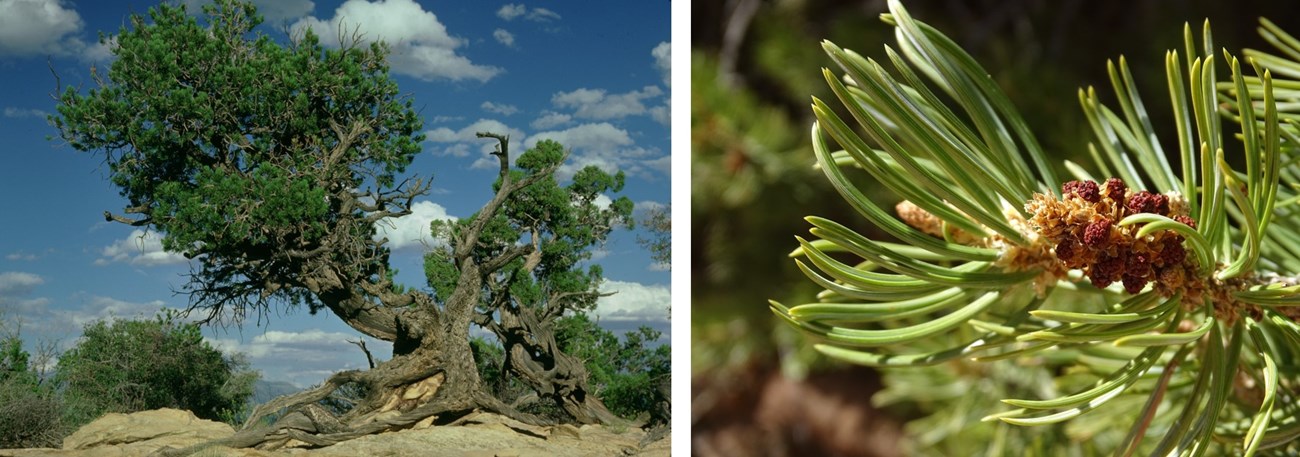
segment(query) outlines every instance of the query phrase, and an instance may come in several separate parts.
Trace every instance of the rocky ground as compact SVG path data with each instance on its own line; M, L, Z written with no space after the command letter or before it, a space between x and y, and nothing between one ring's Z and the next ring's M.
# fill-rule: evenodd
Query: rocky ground
M475 413L454 426L437 426L416 430L406 430L363 437L325 448L266 451L252 449L208 448L194 455L199 457L270 456L418 456L518 457L563 455L578 456L631 456L666 457L670 455L670 438L666 435L661 439L641 445L647 433L637 428L621 429L590 425L581 426L563 425L543 427L528 425L495 414ZM161 409L130 414L109 414L83 427L65 439L61 449L26 449L0 450L0 457L87 457L146 456L166 446L183 447L233 435L234 430L227 424L199 419L188 411Z

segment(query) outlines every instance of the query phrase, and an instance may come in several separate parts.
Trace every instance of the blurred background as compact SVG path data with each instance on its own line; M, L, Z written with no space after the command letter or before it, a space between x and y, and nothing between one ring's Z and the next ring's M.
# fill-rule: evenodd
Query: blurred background
M769 299L789 304L809 303L817 291L785 255L797 246L793 236L807 234L806 215L824 216L870 234L862 218L854 214L812 166L810 96L833 100L819 70L833 65L818 45L825 38L869 57L884 58L883 44L894 44L893 31L878 19L887 6L884 0L731 0L692 2L691 122L692 164L692 450L698 456L840 455L845 456L954 455L1092 455L1122 437L1132 419L1120 417L1135 408L1111 407L1088 414L1115 414L1119 432L1096 426L1107 421L1069 422L1060 427L1023 428L978 421L984 415L1004 409L997 398L1040 398L1051 385L1052 373L1036 365L956 363L928 368L885 372L834 363L818 357L797 333L778 322L766 306ZM939 29L972 54L1006 92L1054 159L1084 163L1090 133L1078 105L1077 88L1094 85L1108 104L1115 99L1106 72L1106 60L1125 54L1157 130L1173 133L1164 68L1165 50L1182 47L1183 22L1190 22L1197 33L1206 17L1212 20L1215 45L1239 55L1242 48L1271 49L1255 32L1259 16L1267 17L1295 35L1300 33L1300 16L1293 1L1235 0L916 0L903 2L914 17ZM878 194L879 201L891 208L897 198Z

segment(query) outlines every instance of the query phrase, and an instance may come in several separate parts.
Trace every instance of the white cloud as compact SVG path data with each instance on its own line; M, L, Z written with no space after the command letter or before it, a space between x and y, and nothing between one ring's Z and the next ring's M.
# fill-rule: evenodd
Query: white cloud
M30 297L37 287L45 283L44 278L35 274L23 272L12 271L0 273L0 336L8 336L12 333L32 335L30 324L34 317L45 311L51 301L44 297Z
M162 244L162 237L158 232L135 229L125 238L101 249L101 258L95 261L95 265L106 265L113 262L128 262L133 265L150 266L185 263L189 260L181 254L164 250Z
M643 163L648 169L660 172L665 175L670 175L671 163L671 155L662 155L662 156L644 161Z
M494 113L509 116L519 112L519 110L516 106L507 104L499 104L485 100L480 106L483 110Z
M493 37L500 43L508 47L514 47L514 36L509 31L499 28L494 30Z
M74 35L82 29L84 23L79 14L62 0L0 0L0 42L0 55L22 56L48 54L70 54L81 47Z
M44 283L44 279L37 275L31 273L21 272L5 272L0 274L0 299L7 297L26 295L33 291L35 287Z
M6 260L15 261L21 260L26 261L32 261L37 259L41 256L21 250L10 253L5 256Z
M117 47L117 41L115 36L109 36L102 42L96 42L85 47L80 52L80 58L84 61L92 63L101 63L109 61L114 57L113 52Z
M667 126L670 122L671 111L670 104L671 106L670 100L667 100L665 105L653 107L649 109L649 114L652 119L661 124Z
M489 156L498 144L495 140L476 137L477 132L488 132L508 135L510 138L509 145L512 157L517 157L520 152L517 148L526 134L518 129L512 128L499 121L490 119L480 119L458 130L442 127L426 131L426 142L444 144L440 150L435 149L434 154L458 157L466 157L476 150L480 153L479 160L484 160L488 167L492 167L497 163L495 158Z
M505 4L496 13L497 16L504 20L509 21L524 15L527 9L523 4Z
M38 118L43 118L49 115L49 112L38 109L28 109L13 107L6 107L3 111L4 117L15 118L33 117Z
M207 337L207 342L226 353L244 353L254 367L262 370L264 379L273 380L284 380L302 387L317 384L339 370L368 368L363 351L347 341L364 340L367 348L378 361L391 358L391 343L351 333L325 331L317 328L298 331L269 330L250 338Z
M378 41L388 42L392 50L389 60L393 71L428 81L443 79L455 81L470 79L484 82L501 73L501 68L474 64L467 58L456 53L456 49L466 44L465 40L451 36L445 27L432 12L425 11L422 6L411 0L380 0L374 3L364 0L348 0L337 8L333 18L325 21L312 16L298 20L290 28L293 33L300 33L310 27L321 37L322 42L332 46L339 46L338 30L359 31L363 44Z
M511 21L522 16L527 20L537 22L548 22L561 19L559 14L549 9L537 7L530 9L522 4L506 4L499 9L495 14L500 18L507 21Z
M552 104L561 108L572 108L576 110L574 116L578 118L601 120L622 118L629 116L647 114L647 108L641 101L652 99L663 95L663 91L656 86L647 86L642 89L619 94L609 94L603 89L592 89L582 88L569 92L560 92L553 95Z
M650 170L667 171L659 169L659 153L657 149L649 150L635 145L631 136L627 131L605 122L581 124L567 129L541 132L528 137L524 142L525 146L531 148L542 140L549 139L555 141L572 150L570 157L557 173L558 177L561 181L569 179L576 171L589 165L594 165L608 172L621 170L634 175L648 175Z
M21 295L7 295L0 292L0 307L5 310L5 320L19 322L25 339L47 343L58 343L59 349L65 350L75 344L85 325L98 320L133 319L150 319L165 307L178 311L182 309L170 307L162 300L135 302L80 292L71 295L71 302L81 304L74 307L65 305L51 306L52 301L45 297L25 298Z
M666 87L671 87L671 44L668 42L662 42L652 49L651 54L654 60L654 67L661 73L663 81Z
M661 202L649 200L645 200L641 201L634 202L634 212L640 215L636 217L644 217L644 214L649 211L662 209L669 206Z
M671 305L671 297L670 288L665 285L647 285L634 282L607 280L600 285L600 292L618 292L613 295L599 298L593 314L599 317L601 321L624 321L667 322L669 317L669 309Z
M465 116L449 116L439 115L435 116L428 121L431 123L440 123L463 120Z
M431 236L430 223L435 220L456 220L456 217L448 215L445 208L429 201L418 201L412 205L411 214L396 218L386 218L376 222L376 239L387 237L389 242L387 246L394 250L406 248L418 248L446 243L442 240L436 240Z
M606 122L582 124L565 130L543 132L530 136L525 142L526 147L531 147L542 140L549 139L559 142L567 147L578 149L615 149L632 145L633 141L627 131L614 126Z
M665 87L671 89L671 44L668 42L662 42L652 49L651 54L654 60L654 66L660 73ZM671 102L671 97L665 97L663 105L650 108L649 113L652 119L661 124L666 126L670 124Z
M608 209L612 202L611 198L605 194L602 193L597 195L593 202L597 207L603 210Z
M548 111L543 111L541 116L533 121L530 125L532 128L542 130L549 129L571 123L572 116L571 115Z
M548 22L552 20L560 20L561 16L557 13L548 9L538 7L540 8L533 8L524 19L526 19L537 22Z

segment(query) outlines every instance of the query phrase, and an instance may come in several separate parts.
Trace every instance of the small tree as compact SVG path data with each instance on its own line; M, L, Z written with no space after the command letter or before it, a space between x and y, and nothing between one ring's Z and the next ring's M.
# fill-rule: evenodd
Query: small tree
M17 336L4 336L0 341L0 380L5 380L23 377L30 374L29 363L30 354L22 348L22 340Z
M198 417L213 420L228 419L245 407L257 377L241 357L224 355L204 340L197 324L181 322L174 313L162 313L152 320L97 321L86 325L82 340L60 358L55 378L63 387L68 402L83 407L79 419L86 421L106 412L129 412L167 407L192 411Z

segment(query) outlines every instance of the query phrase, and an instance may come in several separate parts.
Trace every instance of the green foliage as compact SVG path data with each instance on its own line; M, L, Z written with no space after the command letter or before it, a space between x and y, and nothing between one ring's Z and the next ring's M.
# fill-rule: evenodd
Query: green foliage
M497 273L500 277L508 277L508 290L514 300L527 306L585 310L595 306L595 296L591 293L602 278L602 270L598 264L582 268L579 264L591 257L591 249L604 242L611 230L621 226L630 226L633 202L625 196L614 198L608 207L603 208L596 204L597 197L603 194L621 192L626 178L622 172L610 174L592 165L577 171L568 185L559 184L553 175L544 177L517 192L503 203L496 216L487 223L473 253L481 261L495 257L521 243L532 243L540 252L539 262L528 271L523 271L524 259L517 260ZM549 140L543 140L519 156L509 173L516 181L533 172L561 162L566 155L562 144ZM444 301L460 273L452 263L450 254L444 250L432 250L425 256L425 273L429 284ZM474 219L468 216L455 222L433 221L431 229L435 235L458 239L460 231ZM563 302L549 303L549 297L565 297ZM499 179L493 186L495 191L501 184Z
M24 376L31 372L28 365L30 354L22 348L22 340L17 336L8 336L0 340L0 380L4 380Z
M1013 409L982 418L1024 427L1070 422L1065 436L1085 448L1125 455L1253 454L1290 445L1300 433L1293 368L1278 365L1300 354L1297 231L1300 221L1294 209L1300 127L1288 120L1294 105L1279 103L1294 82L1273 79L1297 65L1287 59L1242 62L1214 47L1207 23L1199 39L1185 26L1183 50L1166 54L1168 92L1176 119L1177 145L1161 145L1125 59L1107 65L1119 108L1106 107L1091 86L1078 95L1095 138L1088 146L1102 180L1075 163L1065 163L1075 181L1060 179L1018 111L968 54L937 30L912 18L896 0L883 20L896 27L899 49L886 48L888 61L878 61L824 41L823 48L845 75L822 71L839 107L813 97L812 144L817 163L838 192L868 221L900 242L878 240L823 217L808 217L814 241L800 239L794 262L822 291L815 302L791 306L772 302L772 310L789 324L819 339L815 349L836 359L888 369L958 365L963 358L993 363L986 371L1000 370L1009 361L1048 369L1039 392L998 391L1049 400L1003 398ZM1263 21L1262 34L1289 56L1300 59L1300 42ZM907 203L891 214L865 195L863 186L884 187ZM892 396L909 395L905 384L893 383ZM1238 144L1224 126L1235 121Z
M589 385L610 411L628 419L634 419L641 415L650 415L652 421L664 419L655 416L659 402L666 400L660 392L661 384L669 381L671 374L671 347L665 344L651 348L648 344L659 339L660 333L647 327L626 333L621 341L613 332L601 328L584 313L576 313L556 320L556 341L564 352L583 360L589 375ZM529 389L511 377L503 375L504 353L499 343L475 337L470 340L481 379L488 385L494 395L508 399L526 395ZM531 412L563 417L561 412L546 404L532 406Z
M516 378L509 376L504 370L505 354L501 345L498 341L477 337L470 337L471 349L480 378L491 394L502 399L517 399L528 394L532 391ZM530 410L530 412L562 418L562 412L552 408L542 410Z
M602 328L582 312L559 319L556 323L556 341L566 353L584 360L590 376L589 381L610 411L630 419L642 413L656 414L658 403L665 400L659 389L671 376L671 346L664 344L651 348L648 344L659 339L662 334L652 329L644 326L635 331L627 332L621 341L614 333Z
M475 360L476 366L482 380L496 391L500 390L499 385L505 378L502 371L504 359L504 352L500 344L480 337L471 337L471 350Z
M638 243L651 252L652 259L663 264L671 264L671 207L665 206L648 210L642 221L642 226L650 232L649 236L638 236Z
M533 389L517 378L505 371L505 353L499 342L479 337L471 337L471 349L480 378L489 393L502 400L515 403L518 410L555 421L565 421L570 418L563 410L551 402L540 401Z
M245 304L263 306L273 297L317 306L297 277L312 260L338 262L346 279L385 280L386 249L368 244L375 230L369 216L384 217L386 204L422 193L422 183L394 185L395 178L420 150L422 121L387 72L385 45L356 46L345 37L342 49L326 48L311 30L286 47L253 30L262 20L250 2L220 0L205 8L204 23L181 7L165 3L150 9L147 16L134 15L115 35L114 59L106 73L91 69L97 86L84 91L70 86L59 95L58 113L49 118L64 140L76 150L102 153L114 184L129 202L126 216L108 216L135 225L150 225L163 234L163 247L203 260L189 287L195 305L236 308L240 317Z
M63 388L63 394L76 408L69 412L74 422L84 423L106 412L130 412L167 407L192 411L198 417L213 420L236 418L246 406L246 401L251 395L257 374L248 370L248 363L240 356L227 357L203 340L198 325L183 322L173 313L164 313L151 320L96 321L85 326L82 340L59 359L55 379Z

